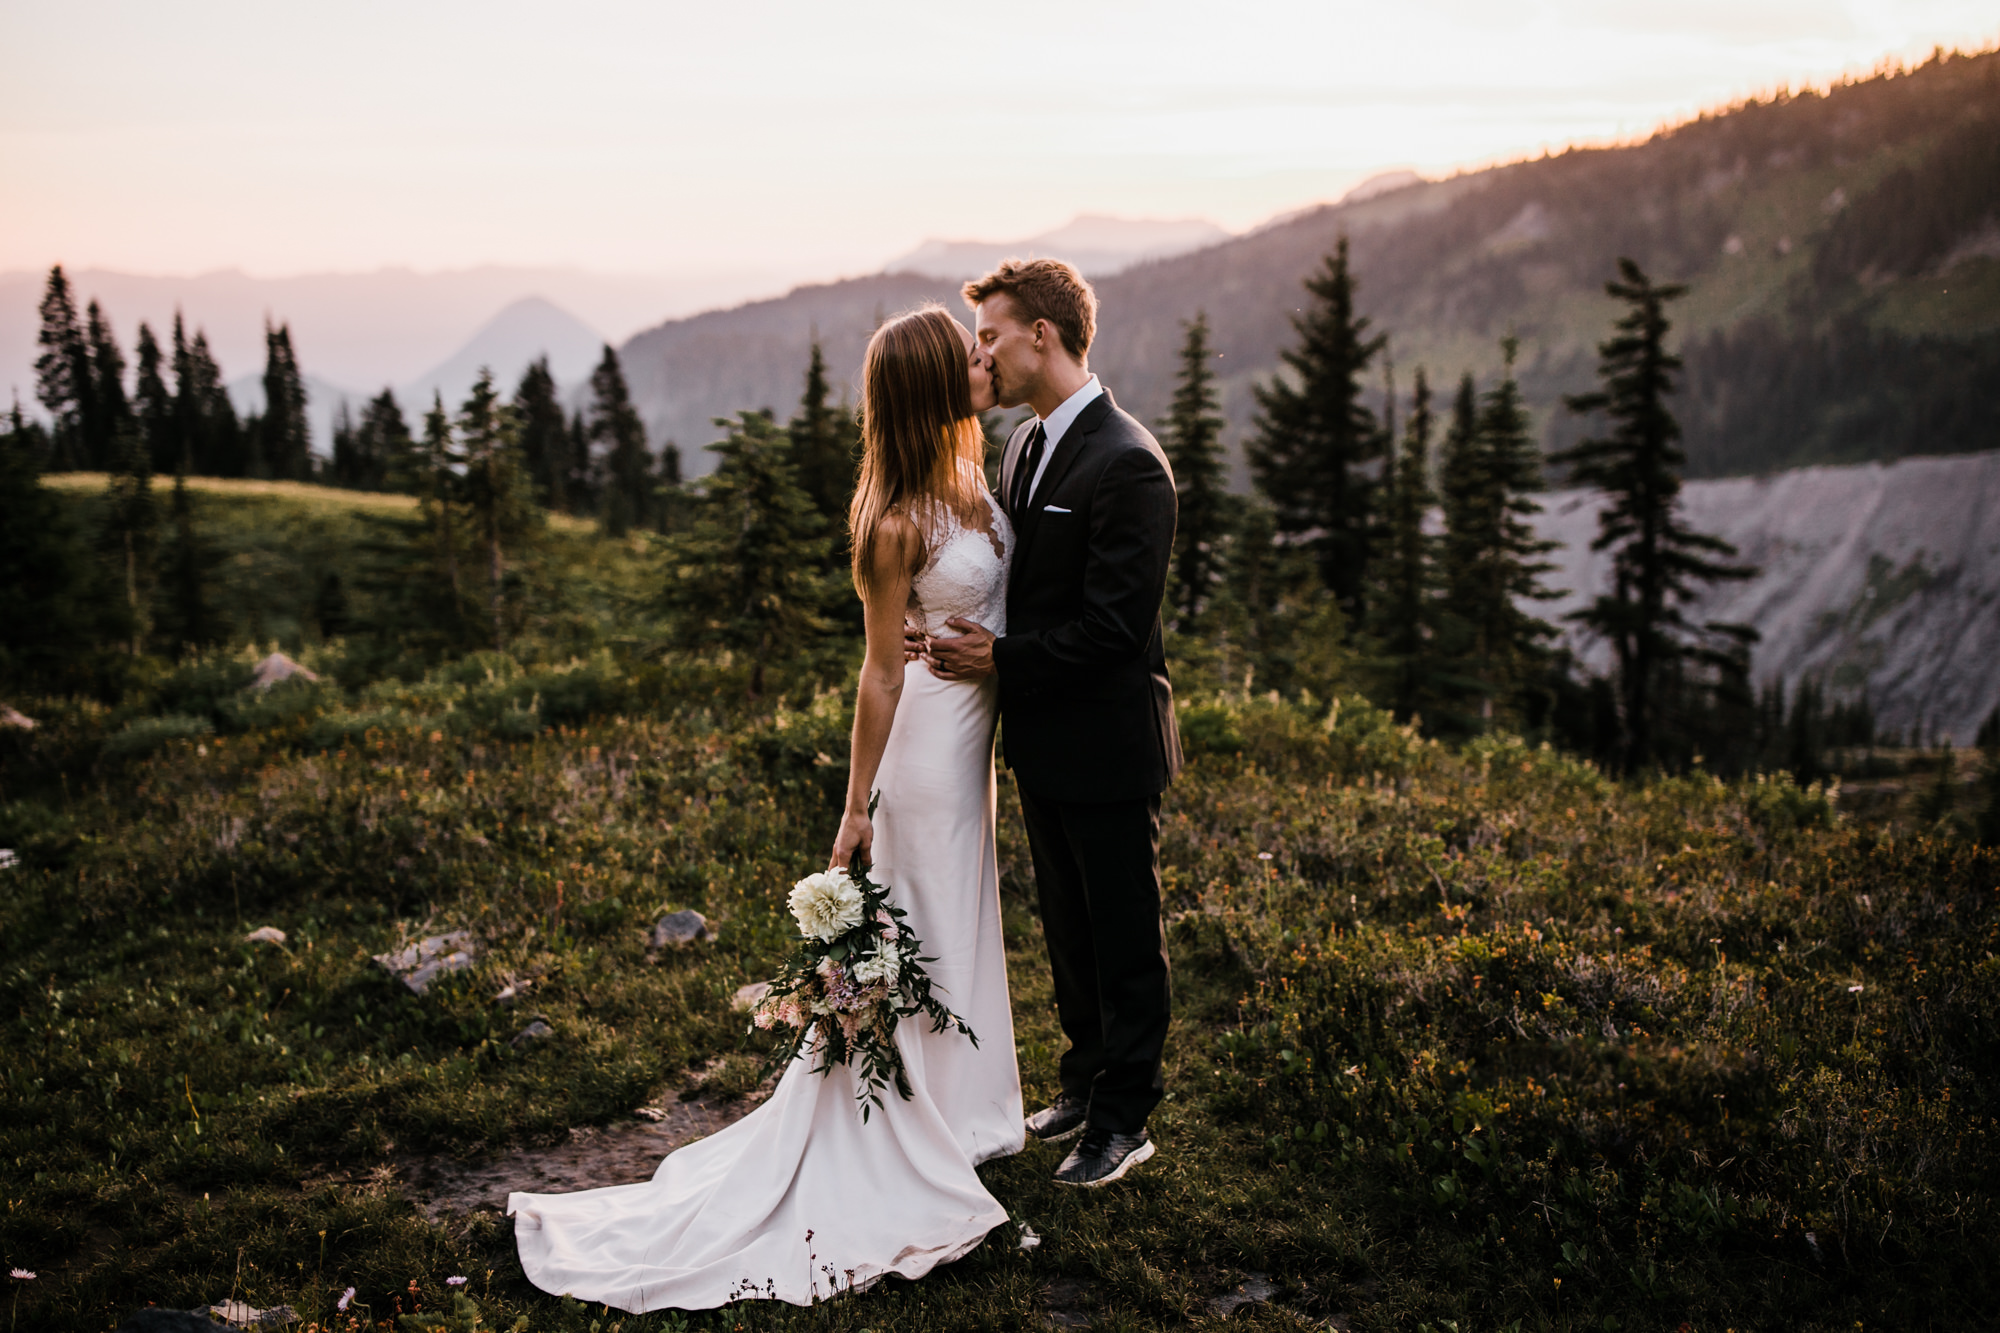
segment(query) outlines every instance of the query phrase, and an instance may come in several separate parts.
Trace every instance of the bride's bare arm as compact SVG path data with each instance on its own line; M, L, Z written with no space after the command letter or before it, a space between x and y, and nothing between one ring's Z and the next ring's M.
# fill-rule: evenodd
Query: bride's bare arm
M915 525L899 513L885 517L877 534L870 591L864 594L866 657L860 675L850 753L850 775L842 820L829 865L846 867L855 854L871 855L873 828L867 811L870 797L903 687L905 659L904 615L909 602L912 580L922 558L922 539Z

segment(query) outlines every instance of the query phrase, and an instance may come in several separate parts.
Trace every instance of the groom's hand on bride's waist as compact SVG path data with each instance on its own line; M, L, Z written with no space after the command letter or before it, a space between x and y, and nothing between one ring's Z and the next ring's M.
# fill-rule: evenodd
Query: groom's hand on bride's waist
M957 631L957 637L932 637L923 658L934 676L940 679L970 681L993 675L997 669L993 654L994 635L982 626L963 618L953 617L946 622L948 628Z

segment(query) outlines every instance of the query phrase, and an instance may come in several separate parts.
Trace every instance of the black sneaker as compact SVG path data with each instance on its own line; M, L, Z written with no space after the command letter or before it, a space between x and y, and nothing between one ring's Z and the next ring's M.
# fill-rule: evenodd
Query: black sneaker
M1143 1129L1136 1134L1119 1134L1092 1126L1085 1130L1081 1140L1055 1172L1054 1178L1057 1183L1086 1187L1102 1186L1120 1178L1131 1168L1155 1155L1155 1146Z
M1058 1096L1054 1103L1026 1118L1024 1124L1027 1134L1043 1142L1059 1142L1074 1136L1082 1130L1088 1113L1088 1099L1065 1093Z

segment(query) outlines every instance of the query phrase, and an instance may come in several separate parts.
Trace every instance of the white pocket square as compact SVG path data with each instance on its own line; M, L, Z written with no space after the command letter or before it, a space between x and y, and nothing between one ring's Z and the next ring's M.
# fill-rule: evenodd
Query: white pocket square
M1068 514L1072 512L1069 508L1053 505L1044 505L1044 513Z

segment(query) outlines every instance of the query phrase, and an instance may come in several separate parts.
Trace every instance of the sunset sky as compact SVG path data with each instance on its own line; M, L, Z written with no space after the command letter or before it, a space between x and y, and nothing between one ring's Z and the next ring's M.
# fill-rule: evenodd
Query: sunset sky
M405 265L432 270L496 263L653 273L779 267L795 277L866 271L927 236L1012 238L1047 229L1084 210L1135 216L1206 216L1234 229L1339 193L1369 173L1402 166L1437 174L1577 142L1627 138L1729 99L1866 71L1888 57L1919 61L1936 44L1972 49L2000 39L1993 0L1719 0L1331 3L1058 0L1008 4L872 3L378 3L18 1L0 9L0 270L98 266L160 274L233 267L264 275Z

